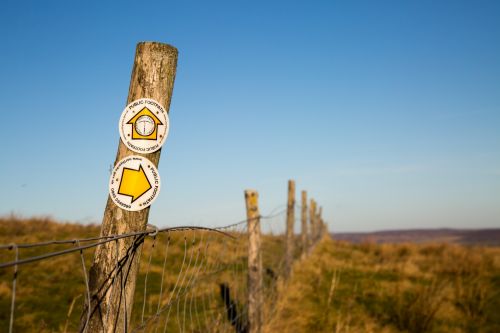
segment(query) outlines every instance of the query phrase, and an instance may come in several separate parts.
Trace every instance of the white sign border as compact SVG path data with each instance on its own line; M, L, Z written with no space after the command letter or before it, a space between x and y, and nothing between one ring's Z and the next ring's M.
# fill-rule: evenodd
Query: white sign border
M161 182L158 170L154 164L150 160L143 156L137 155L131 155L125 157L118 162L116 164L111 173L108 188L109 195L114 204L120 208L129 211L140 211L148 207L158 198L161 187ZM139 159L138 165L141 165L152 188L145 192L143 195L152 190L154 191L151 195L147 195L145 199L138 198L134 202L128 203L128 197L127 202L121 201L128 196L118 193L121 179L122 179L123 168L133 163L133 169L137 168L136 164ZM148 171L153 173L153 179L147 176ZM154 174L156 174L156 179L154 178Z
M166 109L156 100L149 98L140 98L129 103L124 109L121 114L118 126L121 140L128 149L137 153L144 154L152 153L161 149L168 136L170 127L170 120ZM131 131L132 130L126 128L134 126L127 123L132 114L139 113L144 106L147 106L155 110L151 110L154 114L162 118L159 120L165 123L162 125L157 125L164 129L161 131L158 129L159 138L155 140L142 140L135 142L131 139L127 138Z

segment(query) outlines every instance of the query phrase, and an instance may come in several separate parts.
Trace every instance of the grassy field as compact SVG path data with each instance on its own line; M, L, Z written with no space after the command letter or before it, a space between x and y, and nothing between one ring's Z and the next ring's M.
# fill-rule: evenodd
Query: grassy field
M468 247L450 244L353 244L325 238L315 246L308 257L296 261L292 277L287 282L281 278L284 248L282 236L266 236L263 243L264 289L265 298L264 315L266 332L500 332L500 247ZM154 331L157 325L160 333L165 323L168 332L235 332L226 317L225 307L221 296L221 285L227 285L242 322L245 322L246 268L246 236L232 229L233 239L207 232L195 231L176 232L159 236L154 243L149 238L142 249L140 270L133 307L132 327L142 324L142 308L146 320L145 331ZM15 322L15 332L76 332L85 299L81 260L79 252L48 260L20 266L17 283ZM99 235L99 227L57 223L46 219L19 220L11 217L0 219L0 244L27 243L44 240L81 238ZM9 320L13 269L0 269L0 331L6 331ZM20 258L74 246L70 244L20 250ZM13 250L0 250L0 262L12 260L14 256ZM90 265L93 251L88 249L84 254L87 270ZM148 270L148 261L151 254L151 263ZM147 288L144 294L147 270Z
M337 242L324 238L306 260L296 264L293 279L280 289L276 315L266 326L266 332L448 332L500 332L500 247L467 247L450 244L384 244L380 245L367 243L355 245L349 243Z
M233 238L209 231L194 230L159 233L155 240L147 238L142 248L139 272L134 300L131 322L132 327L145 326L141 331L162 331L165 326L169 332L185 331L198 332L235 332L227 318L227 310L221 294L222 285L226 286L237 313L239 321L246 322L246 297L247 243L246 234L236 228L226 230ZM77 332L85 300L85 285L80 254L76 252L70 254L19 266L16 291L15 332ZM91 237L99 235L99 227L57 223L47 219L20 220L15 218L2 218L0 222L0 244L22 243ZM263 263L267 273L264 280L266 299L269 303L276 298L276 277L280 274L284 249L281 236L265 236L263 242ZM13 268L0 269L0 333L8 328L12 290ZM64 249L71 248L73 244L45 246L31 249L19 249L19 257L23 258ZM0 263L14 260L14 250L0 250ZM83 251L87 273L93 256L93 249Z

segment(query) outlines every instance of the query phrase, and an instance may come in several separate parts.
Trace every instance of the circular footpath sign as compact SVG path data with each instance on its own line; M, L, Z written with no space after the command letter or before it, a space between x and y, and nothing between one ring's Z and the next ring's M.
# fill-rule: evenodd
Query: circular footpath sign
M121 115L119 123L119 131L122 142L131 150L138 153L151 153L159 150L165 141L169 131L169 120L168 115L164 107L154 99L142 98L132 102L126 106Z
M135 155L126 157L117 163L112 172L109 183L109 194L114 203L121 208L130 211L138 211L150 206L157 197L160 191L160 177L157 169L151 161L144 157Z

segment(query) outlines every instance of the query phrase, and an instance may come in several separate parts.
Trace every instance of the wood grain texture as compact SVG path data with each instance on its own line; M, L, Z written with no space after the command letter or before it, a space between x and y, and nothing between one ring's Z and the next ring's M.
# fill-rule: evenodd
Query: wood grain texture
M248 238L249 242L248 251L248 319L249 333L260 333L261 331L263 317L262 312L263 301L262 294L262 284L263 286L262 276L261 234L260 215L258 205L258 193L253 190L245 190L245 197L248 227Z
M311 230L310 235L310 247L314 246L315 241L316 241L317 228L316 221L316 202L312 199L310 200L309 211L309 218Z
M301 236L302 256L304 257L307 253L309 245L308 233L307 218L307 208L308 210L307 201L307 192L302 190L301 195Z
M294 244L294 233L295 211L295 181L289 179L288 184L287 212L286 237L285 265L285 277L288 278L291 274L293 262Z
M318 231L317 240L319 240L322 238L324 229L322 215L322 206L320 206L318 210L317 217Z
M126 256L127 249L134 245L134 238L126 238L115 242L110 242L98 247L95 252L93 264L89 272L89 282L92 300L91 304L92 314L90 320L85 327L87 312L82 313L81 331L88 332L125 332L129 323L135 288L135 283L140 257L140 246L132 257L126 258L122 272L113 281L109 281L108 276L114 276L112 270L116 265L118 259ZM150 98L159 102L169 111L176 71L178 51L175 47L165 44L154 42L142 42L137 45L128 96L127 104L141 98ZM146 230L150 207L134 212L124 210L115 205L109 195L102 223L101 236L126 233ZM130 155L142 155L158 166L161 150L146 154L138 154L128 149L120 140L116 156L115 163ZM106 288L102 289L101 286L110 286L105 293Z

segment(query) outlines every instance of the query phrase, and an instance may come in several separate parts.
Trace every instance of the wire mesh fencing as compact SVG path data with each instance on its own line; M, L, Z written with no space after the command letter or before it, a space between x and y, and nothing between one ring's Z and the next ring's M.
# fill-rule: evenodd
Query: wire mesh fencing
M101 237L91 236L99 231L97 227L90 227L77 233L81 238L62 240L49 240L43 239L22 243L27 237L15 237L12 244L0 245L0 326L4 332L80 332L91 331L90 327L99 327L98 331L113 332L119 327L126 332L248 332L247 304L248 242L248 220L243 220L230 225L214 228L186 226L159 229L149 225L146 231ZM262 227L262 287L264 320L271 318L279 284L282 279L284 267L285 238L283 232L286 219L286 209L277 209L265 216L259 216ZM91 265L95 249L99 246L107 246L112 252L125 239L132 240L125 256L118 258L106 278L101 282L98 293L92 293L88 285L93 273ZM131 260L138 260L139 264L133 297L128 299L123 291L130 277ZM99 301L105 297L118 299L118 303L106 309L99 307ZM296 258L300 257L300 246L295 251ZM92 321L98 321L98 326L92 326ZM120 288L109 288L115 284Z

